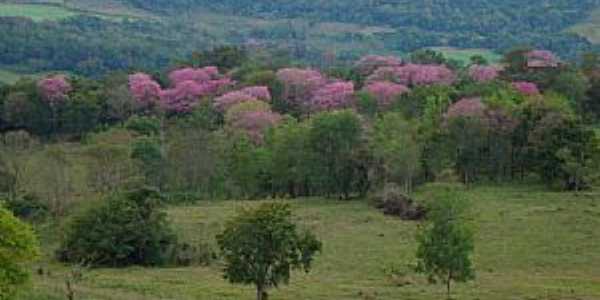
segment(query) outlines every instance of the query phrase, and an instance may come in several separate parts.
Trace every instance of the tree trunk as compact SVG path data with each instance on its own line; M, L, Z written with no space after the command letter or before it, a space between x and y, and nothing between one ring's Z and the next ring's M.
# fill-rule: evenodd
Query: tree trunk
M449 272L448 277L446 282L447 292L447 299L451 299L450 294L451 296L451 286L452 272Z
M257 296L257 300L268 300L268 294L263 286L259 285L258 284L256 288Z

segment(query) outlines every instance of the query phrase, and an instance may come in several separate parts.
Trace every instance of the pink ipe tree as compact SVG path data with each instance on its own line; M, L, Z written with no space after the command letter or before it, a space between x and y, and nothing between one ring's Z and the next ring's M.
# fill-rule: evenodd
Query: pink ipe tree
M136 101L141 104L146 105L153 104L158 102L162 91L161 87L150 75L143 73L136 73L129 76L129 89L131 94Z
M279 123L282 119L281 115L270 111L250 111L239 114L230 125L233 129L244 131L255 144L261 144L264 138L264 134L267 129L272 127Z
M379 82L374 82L369 84L362 89L374 96L377 102L379 108L383 108L388 107L401 95L410 92L410 89L403 85L387 81L383 81Z
M393 56L366 55L359 60L355 64L355 68L358 73L363 76L367 76L372 74L376 70L382 67L398 67L402 65L402 60Z
M337 81L325 85L315 91L308 105L308 109L312 111L323 111L339 109L350 107L354 104L354 86L353 82Z
M148 75L143 73L138 73L134 74L129 77L129 85L132 96L141 104L156 104L161 108L168 112L182 113L191 111L198 103L202 98L216 95L226 87L230 86L234 83L227 77L220 75L216 67L206 67L201 69L187 68L172 71L169 75L171 86L166 89L162 89L159 84Z
M327 83L327 79L318 71L309 69L285 68L279 70L276 74L277 79L283 84L283 94L282 96L285 101L292 106L297 107L305 107L309 102L315 92Z
M452 104L448 109L446 116L447 119L460 118L484 118L486 108L480 98L464 98Z
M533 68L553 68L559 66L559 59L555 54L550 51L546 50L533 50L527 53L526 52L527 63L528 67Z
M241 91L234 91L225 94L221 96L214 99L213 105L216 110L222 113L226 112L232 107L243 102L254 101L258 100L257 98L249 94L245 93Z
M432 85L436 84L441 85L452 85L456 79L456 74L446 66L442 65L407 64L399 67L383 67L376 70L372 75L367 78L367 82L386 81L390 81L407 86L415 86Z
M72 91L72 86L68 81L66 75L53 75L40 80L37 83L37 87L41 95L44 100L51 104L61 103L68 97L68 93Z
M251 87L246 87L240 90L240 92L241 92L254 97L260 100L268 102L272 100L271 94L268 87L264 86L249 86Z
M512 85L514 89L515 89L522 94L528 96L541 94L538 87L535 83L523 81L518 81L520 82L513 82Z
M468 72L469 77L474 81L481 83L491 81L495 79L499 76L499 69L493 66L473 65L469 67Z

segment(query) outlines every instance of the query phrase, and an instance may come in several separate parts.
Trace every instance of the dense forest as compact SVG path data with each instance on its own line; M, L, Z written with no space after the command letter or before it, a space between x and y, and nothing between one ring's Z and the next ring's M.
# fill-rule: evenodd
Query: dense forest
M108 3L89 1L82 4L66 1L63 7L75 14L67 18L55 20L32 20L22 16L0 17L0 36L2 40L0 63L20 71L35 72L61 69L84 75L103 74L110 70L134 68L161 68L167 66L172 58L183 58L195 50L206 50L222 44L241 45L252 43L270 48L279 47L298 59L314 64L319 63L324 55L333 54L342 61L349 62L368 52L404 54L426 47L450 46L460 48L482 48L503 52L516 45L525 45L552 50L564 58L573 58L596 47L584 38L569 31L569 27L583 20L600 4L597 0L575 1L478 1L476 5L468 1L353 1L351 11L346 1L209 1L200 0L159 1L114 0ZM104 6L111 7L113 2L120 4L109 13L98 13L93 9ZM57 4L47 4L52 7L62 7Z

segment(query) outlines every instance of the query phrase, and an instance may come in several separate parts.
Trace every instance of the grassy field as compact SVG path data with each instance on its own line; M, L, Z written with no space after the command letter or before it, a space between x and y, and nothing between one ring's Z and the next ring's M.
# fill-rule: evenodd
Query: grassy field
M58 6L39 4L16 4L0 3L0 17L5 17L9 16L18 17L25 17L33 19L35 21L47 21L45 20L53 21L65 19L77 15L75 12Z
M456 291L456 299L506 300L511 299L573 299L583 300L600 299L600 224L600 200L597 195L542 192L543 187L479 187L464 194L473 202L472 214L477 230L475 263L477 270L477 281L458 285ZM418 299L426 300L443 299L444 288L427 283L424 277L409 272L401 277L390 275L389 268L401 268L414 260L416 224L384 216L362 201L345 202L318 199L291 200L299 223L315 231L324 243L324 251L317 259L310 275L295 274L290 285L272 291L271 299L289 300L296 299L328 300L333 299ZM252 299L254 295L253 287L233 286L222 279L219 264L215 263L208 267L98 269L84 272L83 280L75 286L78 293L77 299ZM221 230L224 220L234 214L237 208L258 202L216 201L189 206L168 208L168 213L173 221L181 238L190 241L204 241L214 245L214 235ZM64 299L64 275L69 269L47 258L57 243L44 241L46 257L40 265L51 272L47 275L34 275L31 289L20 298L24 300ZM61 232L54 225L52 231Z
M19 74L11 71L7 70L0 69L0 83L11 84L16 82L22 75Z
M460 61L466 64L470 62L470 58L475 55L480 55L482 56L491 63L496 63L500 61L502 57L498 54L486 49L461 49L449 47L434 47L433 50L443 53L446 58Z

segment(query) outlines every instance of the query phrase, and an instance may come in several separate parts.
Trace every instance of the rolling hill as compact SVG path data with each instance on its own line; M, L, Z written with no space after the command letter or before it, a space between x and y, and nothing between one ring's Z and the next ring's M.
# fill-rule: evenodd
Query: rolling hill
M97 75L111 70L132 68L153 69L166 66L175 58L184 57L195 51L226 44L240 45L251 43L270 48L284 48L296 58L306 61L318 61L324 52L335 53L340 60L354 58L367 52L402 54L426 47L441 47L487 49L499 52L517 45L528 45L553 50L568 59L595 48L594 29L584 25L595 17L590 13L600 6L600 0L571 1L567 0L501 1L482 0L475 3L468 1L353 0L349 9L349 0L313 1L309 0L283 1L226 0L220 1L194 0L108 0L60 1L56 0L12 1L0 1L0 63L13 71L36 72L54 70L66 70L85 75Z

